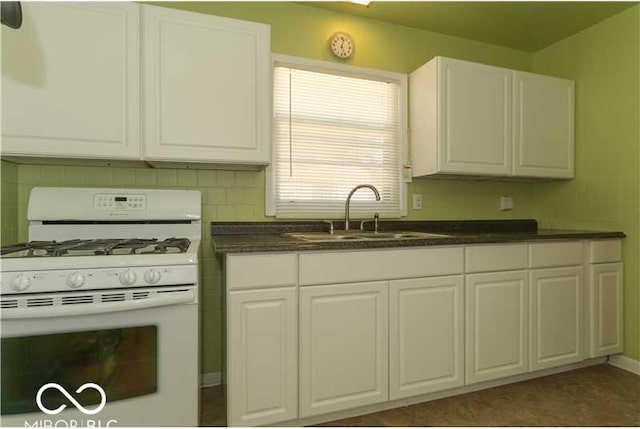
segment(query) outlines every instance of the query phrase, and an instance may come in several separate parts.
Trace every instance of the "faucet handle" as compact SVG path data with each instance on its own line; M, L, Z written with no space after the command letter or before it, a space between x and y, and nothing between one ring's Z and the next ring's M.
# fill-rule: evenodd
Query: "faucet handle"
M378 233L379 217L379 213L376 212L374 215L373 220L372 220L374 224L374 233ZM360 222L360 229L361 231L365 231L365 223L371 221L371 219L365 219Z
M333 221L329 220L323 220L323 222L328 224L329 226L329 232L330 234L334 234L334 226Z

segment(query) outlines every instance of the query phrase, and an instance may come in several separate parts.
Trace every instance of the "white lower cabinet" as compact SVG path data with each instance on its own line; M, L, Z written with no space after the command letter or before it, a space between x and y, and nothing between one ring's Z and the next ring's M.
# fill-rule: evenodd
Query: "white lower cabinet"
M473 274L466 277L466 384L472 384L527 372L528 342L528 281L526 271L510 271L508 272Z
M531 303L530 307L531 321L530 325L531 329L530 368L533 371L577 362L583 359L582 341L583 333L582 328L583 276L583 266L572 267L532 270L530 274L531 290Z
M611 263L609 264L595 264L590 266L590 302L591 318L590 357L596 357L623 352L623 317L622 305L623 267L621 263Z
M620 240L562 240L545 242L449 246L408 249L227 255L226 262L227 308L227 377L228 424L235 426L271 425L436 392L579 362L588 356L593 357L622 352L622 261Z
M297 289L292 287L275 289L232 291L228 292L227 314L227 422L229 426L249 426L269 424L297 418L298 414L298 372Z
M382 402L388 400L388 281L377 282L301 287L299 304L300 330L300 418Z
M393 400L437 391L464 385L464 284L462 275L454 276L390 281L389 311L389 399Z

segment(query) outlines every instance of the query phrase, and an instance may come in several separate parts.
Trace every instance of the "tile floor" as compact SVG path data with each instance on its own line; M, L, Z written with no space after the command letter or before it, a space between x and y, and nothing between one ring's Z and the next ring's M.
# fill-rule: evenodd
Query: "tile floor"
M609 365L604 364L596 366L499 387L382 412L326 423L322 426L636 426L640 426L640 377ZM220 386L202 389L201 426L225 426L223 390Z

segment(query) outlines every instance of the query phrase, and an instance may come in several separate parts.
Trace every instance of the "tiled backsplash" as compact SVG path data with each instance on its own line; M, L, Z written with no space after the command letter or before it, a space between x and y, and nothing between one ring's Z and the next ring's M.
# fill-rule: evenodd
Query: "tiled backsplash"
M19 227L18 216L18 166L12 163L2 162L1 171L1 179L2 177L0 203L1 209L0 215L1 219L0 244L5 245L12 244L18 241L18 231Z

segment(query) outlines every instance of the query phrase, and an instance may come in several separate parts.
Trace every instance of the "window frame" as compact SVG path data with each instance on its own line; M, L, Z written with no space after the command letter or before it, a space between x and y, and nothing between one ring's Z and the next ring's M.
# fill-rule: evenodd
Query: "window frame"
M400 183L400 217L407 217L407 184L402 178L402 171L404 166L410 163L409 158L408 131L408 74L399 73L332 62L279 54L272 54L271 67L271 94L274 95L274 85L273 72L276 66L281 66L317 72L327 72L343 76L398 83L399 105L398 117L399 127L399 142L400 148L399 152L398 179ZM274 151L275 138L272 130L270 163L265 170L265 215L269 217L277 217L276 210L276 189L274 165L275 149ZM272 124L275 120L272 109L271 116ZM313 218L313 214L309 213L305 218ZM282 218L286 219L298 219L296 218ZM273 109L273 101L270 108Z

